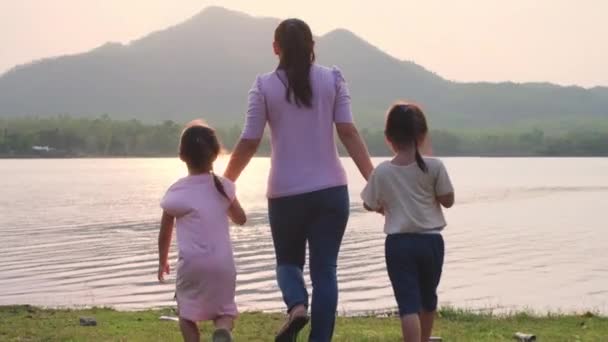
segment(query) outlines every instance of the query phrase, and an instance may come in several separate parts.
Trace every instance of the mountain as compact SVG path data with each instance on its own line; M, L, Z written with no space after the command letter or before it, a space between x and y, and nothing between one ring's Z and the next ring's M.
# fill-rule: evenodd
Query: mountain
M136 119L147 121L171 120L182 121L201 116L214 125L241 124L246 106L247 92L257 74L272 70L277 64L271 49L273 33L279 19L257 18L218 7L210 7L183 23L149 35L126 45L109 43L86 53L42 60L16 67L0 76L0 117L33 115L50 116L61 114L91 117L106 114L113 118ZM323 64L340 66L350 86L356 118L364 126L380 126L386 109L396 99L412 100L423 105L434 127L480 127L512 125L530 121L589 120L608 118L608 88L563 87L544 83L460 83L447 80L412 62L399 60L387 54L346 30L337 30L316 38L318 61Z

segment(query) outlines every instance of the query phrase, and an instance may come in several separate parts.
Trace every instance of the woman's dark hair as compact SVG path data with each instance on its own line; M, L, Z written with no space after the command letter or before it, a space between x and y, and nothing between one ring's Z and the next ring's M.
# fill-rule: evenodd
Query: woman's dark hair
M215 186L218 192L227 199L229 198L220 179L213 173L213 163L221 151L221 146L214 130L202 124L194 124L187 127L182 133L180 141L179 151L181 158L185 161L189 168L203 172L210 172L213 178Z
M428 128L425 116L421 109L417 106L412 104L396 104L390 108L386 119L385 136L391 143L399 147L415 146L415 156L417 164L422 171L427 172L428 169L419 151L418 146L419 141L427 134Z
M312 107L312 88L310 84L310 69L315 60L314 43L312 32L309 26L303 21L299 19L288 19L281 22L275 30L275 41L281 49L280 62L278 68L285 71L287 77L286 88L286 100L291 103L293 97L297 106Z

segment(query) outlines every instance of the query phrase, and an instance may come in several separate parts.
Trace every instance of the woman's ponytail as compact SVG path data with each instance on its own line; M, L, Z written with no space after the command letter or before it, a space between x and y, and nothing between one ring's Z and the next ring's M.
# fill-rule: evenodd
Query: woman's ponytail
M275 32L275 42L280 46L281 50L280 63L278 68L284 71L287 77L285 98L289 102L294 101L297 106L311 107L313 94L312 87L310 83L310 69L315 59L314 48L314 42L311 30L306 23L298 19L287 19L279 24Z

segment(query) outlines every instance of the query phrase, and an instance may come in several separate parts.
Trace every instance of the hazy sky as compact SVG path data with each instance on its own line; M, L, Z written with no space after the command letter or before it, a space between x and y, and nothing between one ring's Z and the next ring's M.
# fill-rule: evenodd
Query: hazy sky
M549 81L562 84L577 84L587 86L608 85L608 0L384 0L370 1L348 0L236 0L214 1L192 0L0 0L0 73L15 65L43 57L82 52L110 41L128 42L149 33L184 21L209 5L218 5L256 15L283 18L296 16L308 21L316 35L321 35L335 28L347 28L380 48L401 59L412 60L449 79L465 81Z

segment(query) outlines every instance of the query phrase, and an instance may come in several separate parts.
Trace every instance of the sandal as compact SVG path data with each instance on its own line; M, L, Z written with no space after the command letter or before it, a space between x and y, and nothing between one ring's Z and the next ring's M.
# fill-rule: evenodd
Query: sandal
M277 334L275 338L275 342L295 342L297 338L298 334L306 325L309 321L309 317L305 314L303 315L290 315L288 319L282 327Z

